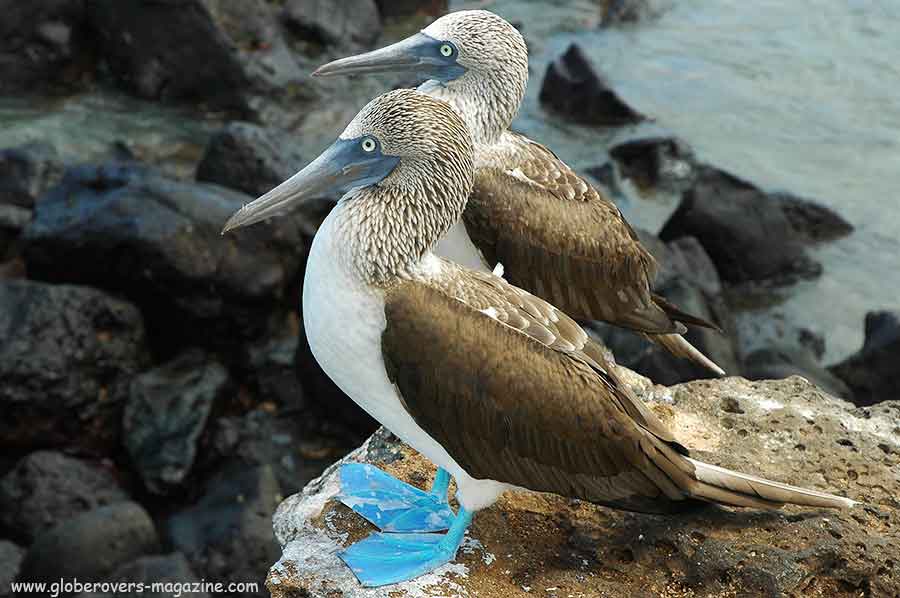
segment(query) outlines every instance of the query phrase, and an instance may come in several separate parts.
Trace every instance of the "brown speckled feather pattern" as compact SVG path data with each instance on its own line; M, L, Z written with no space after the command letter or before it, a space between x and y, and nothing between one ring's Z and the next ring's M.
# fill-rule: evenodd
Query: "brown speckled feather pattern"
M496 276L470 271L445 262L446 274L437 281L401 281L386 291L386 327L381 343L389 376L399 389L404 405L419 425L446 448L456 461L473 477L492 479L539 491L547 491L626 509L650 512L667 512L684 509L693 466L679 454L684 451L661 421L623 387L599 349L576 323L544 301L510 285Z
M508 281L547 299L574 318L585 320L600 320L650 334L678 333L684 330L655 299L650 287L656 272L656 261L640 243L635 233L614 204L557 158L550 150L518 134L506 132L499 142L488 148L479 148L475 185L463 217L467 231L490 265L502 262Z

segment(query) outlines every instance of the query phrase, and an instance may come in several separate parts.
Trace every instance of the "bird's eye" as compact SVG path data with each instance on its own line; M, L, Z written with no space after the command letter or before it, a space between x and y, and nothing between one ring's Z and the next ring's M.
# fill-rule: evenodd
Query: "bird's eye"
M440 53L445 57L449 57L453 55L454 49L452 45L445 43L440 46Z
M371 152L375 150L377 145L374 139L370 138L365 138L361 143L362 149L366 152Z

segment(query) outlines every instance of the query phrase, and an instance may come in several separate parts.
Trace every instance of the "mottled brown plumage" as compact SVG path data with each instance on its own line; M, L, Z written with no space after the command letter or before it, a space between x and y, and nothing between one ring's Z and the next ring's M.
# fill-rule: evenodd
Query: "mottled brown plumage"
M846 500L721 470L712 482L709 465L692 460L667 427L620 381L600 349L572 319L546 302L490 274L471 271L445 261L438 276L404 278L385 290L386 327L382 336L382 351L389 378L396 385L404 407L420 427L437 440L469 475L539 491L552 492L622 509L655 513L679 511L696 505L698 499L737 506L776 507L786 501L823 506L847 506Z

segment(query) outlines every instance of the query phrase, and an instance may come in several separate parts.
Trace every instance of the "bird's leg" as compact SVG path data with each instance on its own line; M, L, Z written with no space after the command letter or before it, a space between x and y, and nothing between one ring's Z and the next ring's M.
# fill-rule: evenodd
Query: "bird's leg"
M474 514L461 507L446 534L435 534L415 533L393 534L375 533L339 553L340 558L348 565L363 586L373 587L408 581L431 571L453 560Z
M448 529L454 520L454 514L447 502L447 493L450 477L446 470L438 469L431 492L427 492L399 480L372 465L356 463L342 465L340 473L341 487L340 501L384 532L400 533L415 532L438 532Z

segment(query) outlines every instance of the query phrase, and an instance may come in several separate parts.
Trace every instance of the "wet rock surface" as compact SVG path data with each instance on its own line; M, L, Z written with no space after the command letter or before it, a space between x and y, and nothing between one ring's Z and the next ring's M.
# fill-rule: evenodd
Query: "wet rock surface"
M826 369L812 351L805 347L788 345L775 345L751 352L745 359L744 364L743 375L752 380L782 379L794 375L802 376L826 392L838 397L848 400L853 400L853 393L844 382Z
M11 584L17 577L25 552L23 548L7 540L0 540L0 598L10 598L13 596Z
M136 376L131 380L123 416L123 443L146 488L156 494L165 494L180 486L188 475L196 457L198 440L206 425L214 403L228 393L231 381L227 369L200 350L189 351L170 362Z
M9 254L13 246L30 222L32 216L31 211L14 205L8 205L0 204L0 260Z
M865 341L860 351L831 368L831 372L845 382L852 390L854 403L865 405L887 400L895 400L900 392L900 317L900 311L880 311L867 313L865 321Z
M19 580L40 581L58 581L62 578L70 581L76 578L84 580L103 580L120 566L144 555L160 552L159 539L149 516L141 506L133 502L121 502L94 509L63 522L40 535L29 549L22 566Z
M57 524L98 507L128 500L128 495L120 486L114 471L107 465L73 457L54 451L37 451L22 458L0 481L0 526L25 543L29 543Z
M693 181L695 173L695 160L693 151L685 141L674 137L662 137L657 136L638 138L620 143L609 149L610 157L617 163L622 177L633 180L640 190L653 188L680 192L687 188Z
M448 10L448 0L374 0L382 17L401 17L415 15L426 15L437 17L445 14Z
M22 146L0 150L0 204L7 204L30 209L41 195L54 186L62 179L64 167L55 147L47 143L33 142Z
M233 344L240 336L251 337L262 332L285 294L285 287L294 283L306 245L295 219L285 218L222 237L220 233L229 216L252 198L217 186L178 182L143 166L119 165L73 167L63 182L38 204L32 224L26 231L24 252L31 276L49 281L89 284L128 295L143 307L151 331L179 332L171 323L180 319L197 325L181 331L188 337L181 342L200 342L214 345Z
M278 546L272 533L271 518L276 505L281 499L281 490L270 466L247 468L228 467L210 481L203 496L197 504L171 517L167 524L167 534L170 543L187 557L193 568L201 577L229 583L260 579L258 573L278 558ZM260 584L258 593L245 595L266 596L265 590Z
M362 589L334 552L372 532L371 527L332 498L338 490L337 466L280 505L273 522L284 551L270 571L267 585L275 598L294 596L570 596L747 596L772 595L848 597L861 595L890 596L900 593L900 578L894 565L900 555L900 504L891 489L899 483L900 441L894 428L900 405L893 401L863 410L824 394L796 376L784 381L752 382L738 378L694 382L669 388L648 385L643 397L677 432L677 437L703 460L795 484L835 492L867 503L849 511L786 508L775 512L708 507L696 513L670 517L623 513L549 495L508 492L497 504L477 514L456 562L415 581L378 589ZM434 469L410 449L375 438L347 458L377 464L393 474L425 488Z
M780 199L764 192L752 184L715 168L700 167L694 185L683 195L681 203L660 232L660 237L667 242L685 236L695 236L711 257L722 279L729 284L766 281L783 282L818 276L822 266L806 253L803 242L804 238L788 217Z
M254 197L258 197L289 178L307 163L299 153L297 140L291 135L276 129L263 127L247 122L231 122L213 136L198 167L196 177L198 181L213 183L244 192Z
M562 56L548 66L541 88L539 98L541 104L569 120L584 124L603 126L615 126L642 121L644 117L624 102L609 85L580 48L576 45L571 45Z
M50 285L27 281L0 281L0 352L0 400L5 412L0 428L0 442L6 449L19 446L52 446L66 440L89 444L104 444L114 440L117 426L118 406L106 400L113 393L116 386L139 369L146 359L144 327L140 312L133 305L91 288L68 285Z

